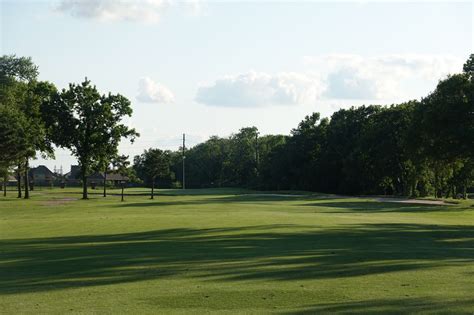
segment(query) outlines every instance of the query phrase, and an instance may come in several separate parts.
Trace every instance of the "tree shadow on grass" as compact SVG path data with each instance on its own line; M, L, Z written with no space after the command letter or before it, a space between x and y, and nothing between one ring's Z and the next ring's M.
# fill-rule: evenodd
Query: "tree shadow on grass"
M283 293L278 290L267 289L269 290L247 291L237 290L229 292L228 290L222 291L209 289L204 292L183 293L175 295L163 295L145 299L146 303L161 308L179 310L194 310L194 314L200 312L195 309L201 309L203 314L210 309L223 311L222 301L225 301L225 311L242 312L247 305L252 305L252 313L269 313L269 309L273 309L273 313L303 315L308 314L393 314L432 313L455 314L464 313L474 306L474 299L459 299L455 300L435 299L428 297L415 298L409 297L388 297L380 299L370 299L359 301L348 301L302 305L295 308L294 301L301 300L302 290L287 291Z
M267 280L332 279L453 265L464 265L474 263L474 231L471 226L439 226L415 224L369 224L348 226L344 228L321 230L302 226L270 225L229 228L195 229L186 228L158 230L125 234L95 235L29 239L1 240L0 245L2 251L0 260L1 274L0 294L32 292L158 279L171 276L194 277L212 281Z
M251 195L241 194L243 195L221 196L208 196L194 199L160 200L160 196L154 200L150 200L139 202L134 201L116 204L115 207L126 208L143 207L178 206L190 206L199 205L220 204L224 206L227 204L253 204L261 206L266 205L275 205L276 202L285 202L288 207L298 207L302 206L306 208L313 207L315 210L327 213L352 213L356 212L361 213L406 212L418 213L427 212L451 212L472 211L470 207L459 205L455 206L451 205L432 205L403 203L362 200L355 200L352 198L322 198L315 196L303 196L291 197L266 195ZM295 203L295 201L303 202L305 203ZM105 206L110 207L110 205Z
M260 205L270 204L274 205L274 202L283 201L300 201L316 199L318 197L304 196L292 196L290 197L274 195L266 195L241 194L228 196L230 195L217 196L213 195L205 196L199 196L199 198L191 199L161 200L161 196L155 196L154 200L147 199L149 200L139 202L133 201L117 204L114 206L127 208L132 207L150 207L159 206L194 205L220 204L239 203L257 204ZM106 206L110 208L110 205Z
M303 204L303 206L309 206L317 208L329 208L333 210L331 211L326 210L323 212L336 213L370 212L376 213L387 212L432 212L443 211L441 212L450 211L468 211L467 207L462 207L450 205L433 205L415 204L391 202L370 201L362 200L358 201L350 200L338 200L334 199L333 201L325 201Z
M331 303L315 305L306 307L301 311L282 313L285 314L306 315L313 314L390 314L413 313L444 313L449 314L460 313L455 310L464 310L467 308L474 308L474 299L450 301L436 300L427 297L425 298L406 298L400 299L392 298L364 301Z

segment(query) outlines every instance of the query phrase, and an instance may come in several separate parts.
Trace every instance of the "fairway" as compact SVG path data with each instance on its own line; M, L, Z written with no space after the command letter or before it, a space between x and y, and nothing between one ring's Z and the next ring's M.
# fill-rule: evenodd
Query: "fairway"
M249 194L244 190L160 190L154 200L150 200L143 189L130 190L123 203L116 194L102 198L98 189L89 200L80 200L80 189L58 190L33 190L31 200L17 200L13 191L7 198L0 197L0 295L0 314L52 314L75 313L87 314L220 313L253 313L302 314L325 313L398 313L415 312L472 314L474 310L474 205L472 201L462 201L456 205L429 205L380 202L374 199L346 198L298 193L294 196Z

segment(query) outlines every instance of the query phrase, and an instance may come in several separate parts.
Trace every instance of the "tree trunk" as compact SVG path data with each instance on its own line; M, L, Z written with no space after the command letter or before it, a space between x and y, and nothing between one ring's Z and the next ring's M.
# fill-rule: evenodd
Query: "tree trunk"
M435 168L434 175L434 197L437 198L438 198L438 176Z
M104 171L104 177L103 186L104 184L103 191L103 197L106 197L107 196L106 189L106 185L107 171L107 167Z
M121 187L122 190L121 195L121 200L123 203L124 199L124 185L122 182Z
M22 194L21 181L21 166L19 163L17 173L18 177L17 175L18 180L17 183L18 194L17 198L22 198Z
M87 171L87 167L83 166L84 167L81 167L83 190L83 194L82 199L86 200L87 199L88 199L87 181L87 177L86 175Z
M411 196L414 197L418 197L418 193L417 188L418 184L418 180L414 180L412 186Z
M154 186L155 178L153 178L152 181L152 186L151 195L151 199L154 199Z
M88 199L87 182L87 177L84 175L82 175L83 187L83 194L82 199Z
M7 187L7 180L8 180L6 176L4 179L3 185L4 187L3 196L6 197L7 193L6 195Z
M465 182L462 189L463 189L463 194L462 192L463 196L463 200L464 198L466 201L467 197L467 185L466 180Z
M25 189L24 199L29 199L29 164L28 159L26 159L25 166L25 171L24 176L25 186L24 191Z

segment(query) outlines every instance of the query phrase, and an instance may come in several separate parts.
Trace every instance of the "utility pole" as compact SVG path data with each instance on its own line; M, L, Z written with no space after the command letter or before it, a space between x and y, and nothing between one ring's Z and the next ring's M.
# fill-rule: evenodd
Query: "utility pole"
M258 171L259 164L259 160L258 143L258 137L259 133L258 130L255 134L255 162L257 173Z
M182 153L182 188L184 191L185 187L185 135L183 132L183 136Z
M258 130L256 130L255 135L255 187L256 189L259 185L259 157L258 142L258 138L259 134Z

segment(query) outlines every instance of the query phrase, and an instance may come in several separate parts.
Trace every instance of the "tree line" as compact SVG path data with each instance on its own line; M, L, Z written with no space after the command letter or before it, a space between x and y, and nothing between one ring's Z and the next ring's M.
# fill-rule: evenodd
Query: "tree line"
M389 106L371 105L338 110L328 118L322 118L318 112L308 115L287 135L260 135L256 127L243 128L229 137L214 136L204 142L184 151L186 164L186 187L193 188L217 187L241 187L266 190L303 190L350 194L382 194L411 196L466 197L468 190L474 183L474 54L464 64L462 73L450 75L439 82L434 91L422 99ZM123 118L132 115L130 100L119 94L100 94L97 89L87 78L80 84L70 84L68 88L59 91L52 83L38 80L38 68L29 58L13 56L0 57L0 176L5 177L14 171L18 179L18 197L22 197L22 177L25 198L29 198L28 175L29 161L40 155L46 157L54 157L54 147L68 148L77 159L80 166L84 200L88 197L87 178L92 172L101 171L106 175L112 169L152 188L151 199L156 187L181 187L183 154L181 149L174 151L152 148L133 158L133 165L129 167L128 156L119 155L118 145L122 139L134 141L140 134L122 123ZM104 178L104 197L107 192Z
M127 172L127 157L118 156L118 144L124 137L132 141L140 135L135 131L121 122L124 117L131 116L132 112L129 100L120 94L100 94L97 89L87 78L80 84L71 83L67 89L58 90L52 83L38 80L38 68L30 58L5 55L0 58L0 172L5 184L9 174L14 170L18 181L18 197L22 198L22 181L24 192L24 198L29 198L29 161L40 155L44 157L54 157L54 147L68 148L77 159L80 164L84 199L88 199L87 178L93 171L106 170L113 164L118 171Z
M466 197L468 189L474 185L474 54L464 64L462 73L454 74L440 81L433 92L423 98L389 106L370 105L338 110L329 118L322 118L318 112L307 116L287 135L270 135L260 136L257 127L243 128L229 137L223 138L216 136L186 151L186 187L194 188L234 186L266 190L305 190L332 193L355 194L380 194L409 196ZM151 148L135 158L133 167L137 175L147 183L155 183L157 177L167 188L182 177L182 151L163 151ZM154 169L148 173L153 161L161 163L161 170Z

